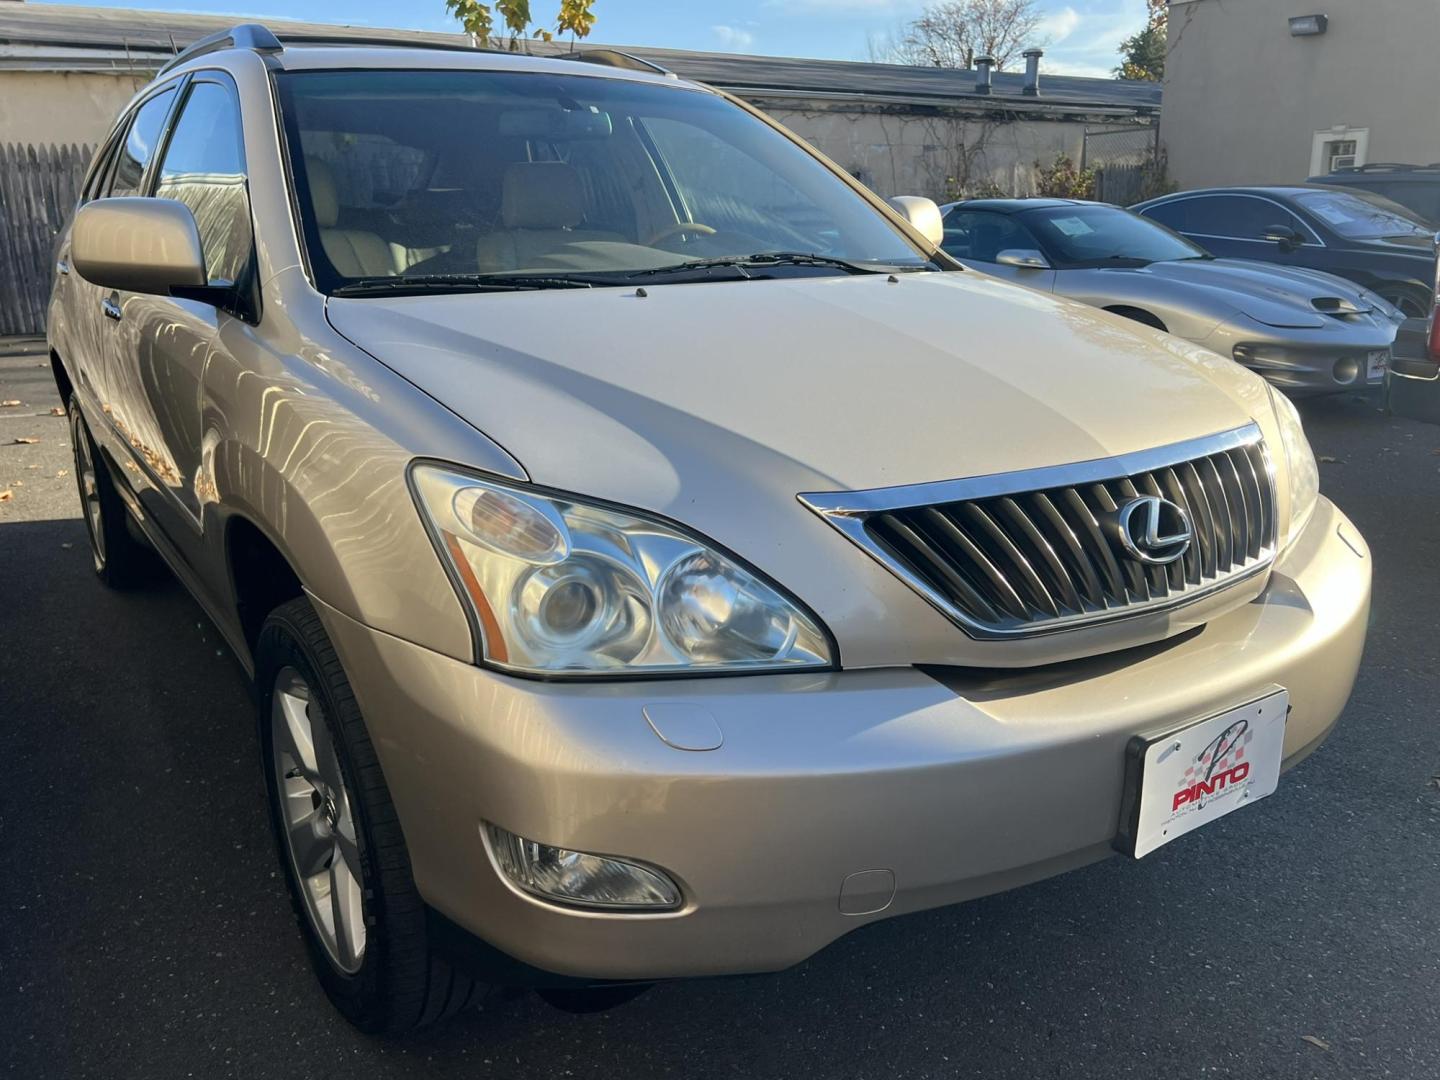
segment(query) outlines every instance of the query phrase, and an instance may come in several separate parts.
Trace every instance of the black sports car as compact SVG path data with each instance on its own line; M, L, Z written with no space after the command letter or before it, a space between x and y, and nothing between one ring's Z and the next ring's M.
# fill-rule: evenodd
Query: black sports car
M1378 293L1412 319L1426 318L1430 314L1436 261L1435 236L1423 220L1397 203L1368 192L1323 185L1296 185L1202 189L1164 196L1136 205L1132 209L1201 244L1216 256L1249 259L1326 271L1352 280Z

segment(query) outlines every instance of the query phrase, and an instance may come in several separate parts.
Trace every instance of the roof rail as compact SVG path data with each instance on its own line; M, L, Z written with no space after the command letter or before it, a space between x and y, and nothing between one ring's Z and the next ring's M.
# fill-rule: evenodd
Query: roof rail
M269 29L259 24L247 23L200 38L180 52L161 68L160 75L198 56L229 49L248 49L256 52L271 53L283 51L281 43Z
M1406 163L1382 162L1374 162L1360 165L1348 166L1335 170L1337 172L1360 173L1386 171L1411 171L1436 167L1432 165L1421 165Z
M559 58L629 70L662 75L676 79L675 73L659 65L623 51L609 48L561 54Z

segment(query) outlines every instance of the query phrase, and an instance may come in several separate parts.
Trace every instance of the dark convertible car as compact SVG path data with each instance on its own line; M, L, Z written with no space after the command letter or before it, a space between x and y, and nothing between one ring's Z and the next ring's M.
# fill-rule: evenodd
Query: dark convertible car
M1202 189L1179 193L1141 203L1131 209L1195 241L1219 257L1251 259L1325 271L1350 279L1378 293L1410 318L1427 318L1431 309L1436 257L1434 234L1421 219L1397 203L1368 192L1318 185Z

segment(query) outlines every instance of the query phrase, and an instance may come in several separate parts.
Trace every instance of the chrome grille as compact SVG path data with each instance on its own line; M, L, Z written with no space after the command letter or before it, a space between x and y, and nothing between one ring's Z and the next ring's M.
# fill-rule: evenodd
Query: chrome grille
M1253 426L1156 450L1048 469L874 491L804 495L800 498L975 636L988 637L1042 633L1184 604L1264 569L1274 558L1277 530L1274 484L1269 458L1258 427ZM1118 514L1126 502L1151 495L1179 505L1189 518L1193 539L1182 557L1165 565L1149 565L1127 552L1119 537Z

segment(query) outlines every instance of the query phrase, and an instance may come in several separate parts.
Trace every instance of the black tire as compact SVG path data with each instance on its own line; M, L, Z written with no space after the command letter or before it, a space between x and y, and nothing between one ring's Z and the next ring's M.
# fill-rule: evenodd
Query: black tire
M162 563L150 547L132 533L129 514L105 459L89 430L76 397L72 394L67 406L75 475L96 575L106 586L117 589L131 589L153 584L161 577Z
M262 760L276 842L293 909L318 978L333 1004L355 1027L370 1033L401 1034L452 1016L475 1000L480 985L432 951L427 931L426 907L416 888L404 838L371 740L345 673L313 607L303 596L279 606L263 623L256 650L256 678ZM353 821L361 868L359 875L365 930L364 951L357 970L348 973L333 957L310 912L285 833L272 718L278 678L288 671L297 672L308 685L311 705L320 703L320 718L332 740ZM313 707L306 708L311 724L316 722Z

